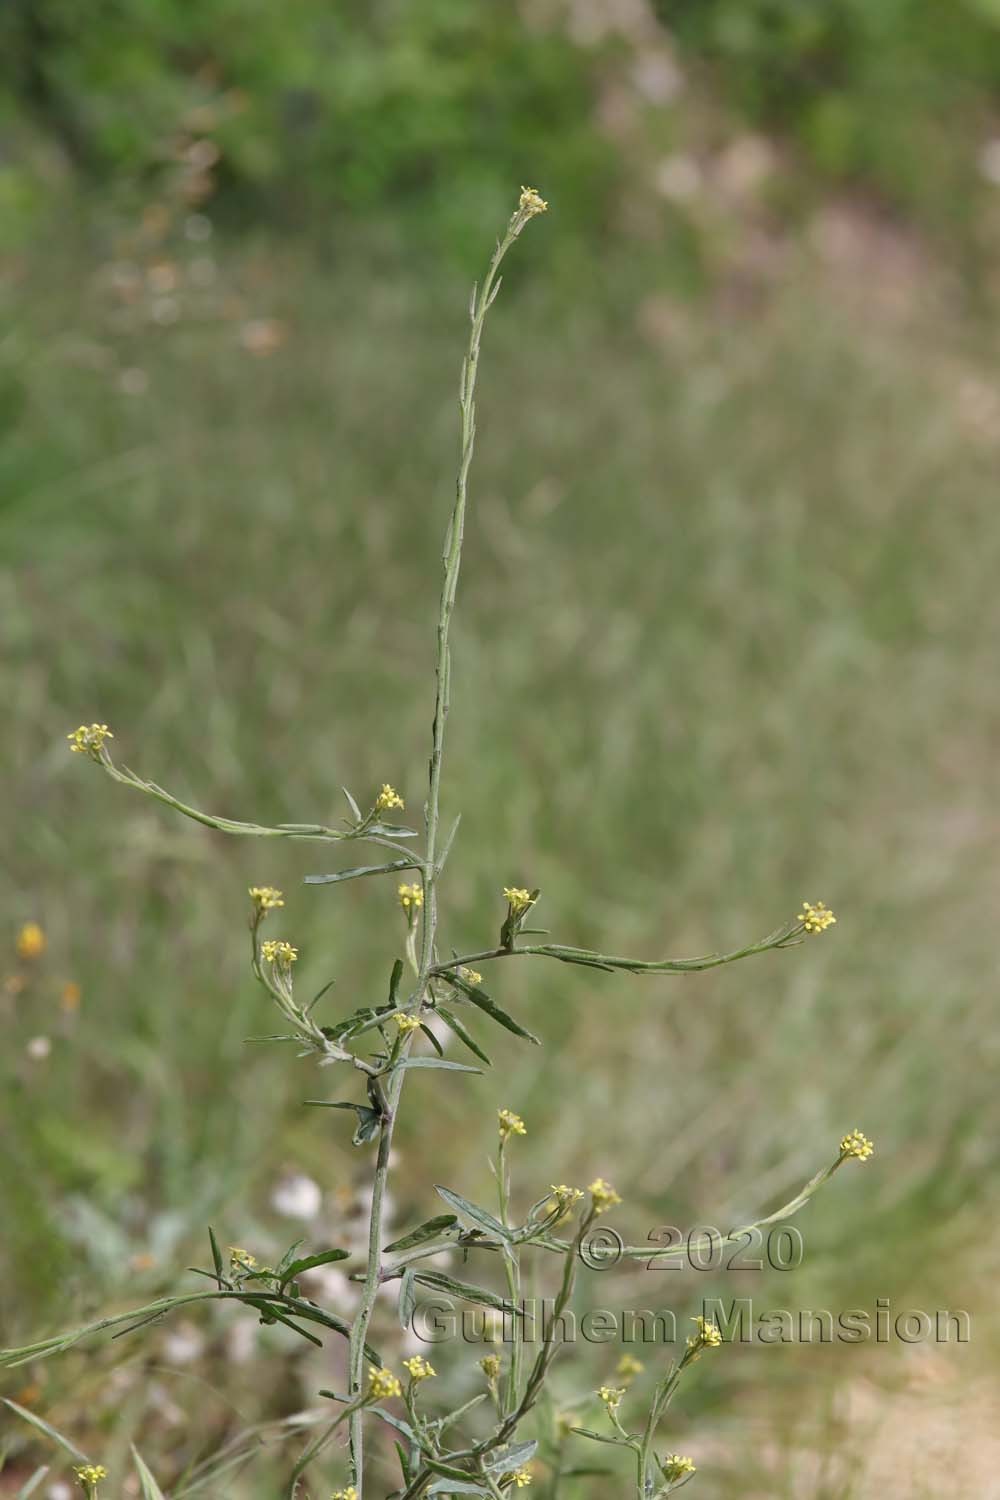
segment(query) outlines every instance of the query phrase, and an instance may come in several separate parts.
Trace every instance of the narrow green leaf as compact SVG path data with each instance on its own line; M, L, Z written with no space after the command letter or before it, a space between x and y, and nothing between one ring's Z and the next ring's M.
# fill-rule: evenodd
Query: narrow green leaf
M401 1326L404 1330L409 1330L411 1323L416 1301L416 1286L412 1269L408 1268L404 1271L401 1281L397 1309L398 1318Z
M152 1474L133 1444L131 1450L142 1490L143 1500L165 1500L163 1493Z
M402 960L396 958L391 972L389 986L388 1001L389 1007L395 1009L398 1003L397 998L400 984L404 971L404 965Z
M217 1280L221 1286L224 1280L225 1263L223 1261L221 1253L214 1231L211 1226L208 1226L208 1233L210 1241L211 1252Z
M482 1496L489 1496L490 1492L478 1485L464 1480L450 1479L442 1479L433 1482L427 1491L428 1496L460 1494L466 1494Z
M376 875L389 874L417 867L419 863L416 859L402 858L381 864L355 867L342 871L325 874L313 874L304 877L304 883L314 885L326 885Z
M414 1278L421 1285L450 1294L504 1313L514 1313L513 1305L492 1291L459 1281L442 1273L429 1271L414 1271Z
M23 1419L61 1447L84 1465L90 1463L89 1457L41 1417L8 1398L0 1398L12 1410Z
M44 1465L34 1471L27 1481L17 1492L15 1500L28 1500L37 1490L50 1471L50 1466Z
M488 1066L492 1066L492 1060L488 1055L478 1044L455 1013L439 1003L436 1008L438 1013L466 1046Z
M585 1428L579 1427L574 1427L570 1429L574 1434L582 1436L594 1441L608 1445L617 1446L626 1446L620 1438L601 1434Z
M356 823L362 822L363 816L357 803L350 792L346 787L342 787L341 789L347 801Z
M500 1025L514 1034L535 1044L540 1045L539 1038L522 1026L496 1004L486 992L478 987L456 979L450 972L446 977L474 1005Z
M305 1272L316 1267L349 1258L350 1252L339 1248L334 1248L327 1251L299 1259L294 1261L284 1269L281 1279L281 1290L290 1281Z
M438 1236L455 1225L458 1221L453 1213L434 1217L422 1223L409 1233L385 1247L387 1253L399 1252L413 1247Z
M407 1069L434 1069L454 1071L475 1074L482 1074L482 1069L441 1058L433 1057L407 1057L395 1063L391 1071Z
M529 1440L510 1445L501 1450L497 1450L497 1456L487 1461L485 1465L487 1471L493 1475L509 1473L524 1466L532 1459L538 1448L537 1440Z
M486 1210L466 1199L457 1193L435 1183L435 1190L442 1199L463 1216L503 1241L509 1241L511 1237L509 1230Z

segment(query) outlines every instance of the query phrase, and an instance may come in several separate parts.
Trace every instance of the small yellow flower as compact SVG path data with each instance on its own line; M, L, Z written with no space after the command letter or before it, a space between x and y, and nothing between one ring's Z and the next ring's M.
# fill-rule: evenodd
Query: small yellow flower
M596 1393L609 1413L616 1413L627 1390L623 1387L613 1388L603 1384Z
M629 1353L624 1353L619 1360L615 1372L617 1376L628 1383L644 1371L644 1364Z
M101 1465L82 1465L74 1468L74 1474L82 1487L92 1493L95 1487L99 1482L107 1477L107 1469Z
M555 1418L555 1425L557 1437L564 1439L570 1436L576 1424L576 1418L574 1414L570 1412L558 1412Z
M499 1356L495 1354L490 1354L485 1356L479 1361L480 1367L490 1384L494 1384L499 1378L501 1367L501 1361Z
M46 936L41 926L36 922L31 921L22 925L16 941L16 950L19 957L26 960L32 960L41 956L45 951L47 944Z
M229 1246L230 1269L233 1273L253 1271L257 1268L257 1258L240 1246Z
M351 1485L346 1488L333 1493L330 1500L357 1500L357 1491L355 1486Z
M863 1162L874 1154L874 1143L859 1130L855 1129L845 1136L840 1143L840 1151L841 1159L854 1158Z
M421 908L423 904L423 890L421 885L415 884L400 884L398 888L398 899L404 911L408 914L413 910Z
M260 916L264 916L268 912L283 907L284 903L283 893L278 889L268 886L262 887L253 887L249 889L249 894L256 910Z
M436 1375L434 1368L419 1354L403 1361L403 1365L414 1382L419 1382Z
M531 1485L533 1476L529 1468L523 1467L514 1471L512 1475L513 1486L516 1488L524 1488Z
M400 1035L404 1035L420 1028L422 1022L418 1016L409 1014L399 1014L394 1018L396 1022Z
M402 810L405 806L404 800L389 783L384 783L375 801L374 807L376 812L382 812L397 809Z
M461 964L458 969L458 976L470 984L477 985L482 985L482 975L477 971Z
M528 890L521 888L503 888L503 894L514 917L519 916L528 910L533 904L532 894Z
M511 1110L503 1108L498 1111L499 1132L501 1141L505 1141L512 1135L526 1136L526 1127L522 1118Z
M298 950L285 940L265 940L261 946L261 955L268 962L285 965L290 965L298 959Z
M368 1394L369 1399L387 1399L400 1396L402 1392L401 1384L398 1378L390 1369L383 1367L370 1371Z
M687 1339L687 1348L694 1352L699 1352L705 1348L712 1348L720 1346L723 1341L722 1333L716 1324L699 1315L691 1319L696 1323L698 1332Z
M690 1457L674 1453L670 1453L663 1456L661 1462L665 1479L672 1483L696 1472L696 1466Z
M532 216L545 212L549 205L534 188L522 186L518 207L519 212Z
M82 994L80 985L74 981L67 981L62 988L60 1000L61 1009L66 1013L71 1014L79 1010Z
M621 1198L610 1184L600 1177L589 1185L588 1190L591 1196L592 1207L597 1215L602 1214L610 1208L621 1203Z
M105 741L115 737L106 724L93 723L89 726L81 725L73 732L67 735L72 752L88 754L95 760L101 759Z
M552 1184L551 1189L553 1195L545 1205L545 1212L556 1216L555 1223L567 1217L575 1206L583 1199L584 1195L582 1190L562 1184L558 1185Z
M806 932L817 934L836 924L837 918L821 901L816 903L804 902L803 909L798 915L797 920L802 923Z

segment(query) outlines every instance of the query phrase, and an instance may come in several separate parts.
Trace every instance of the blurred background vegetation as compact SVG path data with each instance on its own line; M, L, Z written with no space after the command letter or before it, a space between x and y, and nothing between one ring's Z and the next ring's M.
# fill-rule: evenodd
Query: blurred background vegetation
M819 896L839 912L838 928L800 949L687 980L636 980L528 965L495 976L496 998L544 1036L544 1050L482 1035L499 1067L482 1078L411 1084L399 1135L392 1222L402 1231L432 1212L432 1180L483 1198L498 1104L525 1114L521 1193L606 1174L627 1199L616 1221L635 1240L657 1225L734 1224L782 1202L856 1124L877 1140L874 1162L843 1173L801 1219L805 1260L795 1274L652 1273L588 1284L593 1302L698 1310L703 1295L751 1295L758 1307L968 1308L971 1345L738 1347L700 1364L665 1434L717 1496L852 1497L881 1491L987 1493L999 1454L988 1418L998 1105L993 1075L998 596L1000 9L995 0L539 0L203 4L9 0L0 15L0 523L6 737L0 1343L9 1345L175 1288L205 1255L204 1225L269 1259L302 1233L313 1247L357 1237L370 1163L341 1126L300 1107L318 1088L306 1065L243 1040L272 1026L246 965L246 886L280 884L306 984L336 977L330 1016L380 995L403 934L392 887L302 888L323 854L230 842L133 798L66 751L67 730L106 719L123 762L211 811L270 822L339 817L342 782L361 798L387 778L419 809L427 744L439 551L455 466L457 378L468 288L524 181L552 203L520 247L489 330L455 666L445 812L464 814L447 881L446 943L477 948L497 930L502 884L539 885L554 937L622 952L684 955L755 939ZM248 1423L287 1418L338 1378L340 1350L313 1358L225 1310L13 1373L2 1386L108 1465L125 1496L127 1442L137 1441L167 1487ZM50 1460L49 1500L65 1497L58 1455L11 1423L0 1494ZM249 1500L277 1493L286 1452L274 1441L212 1493ZM557 1394L569 1406L611 1373L616 1351L593 1346L562 1362ZM439 1361L454 1389L474 1389L476 1348ZM330 1276L313 1291L349 1311L350 1286Z

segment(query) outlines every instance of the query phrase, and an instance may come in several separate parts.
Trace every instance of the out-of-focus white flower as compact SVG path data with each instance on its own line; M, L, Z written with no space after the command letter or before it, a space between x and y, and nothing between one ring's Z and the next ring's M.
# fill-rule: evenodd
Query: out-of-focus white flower
M26 1050L27 1056L34 1061L44 1061L51 1055L52 1045L50 1038L41 1035L33 1038L27 1043Z
M320 1187L313 1179L302 1173L289 1173L279 1180L271 1193L271 1207L281 1216L309 1221L316 1218L322 1206L322 1193Z
M181 1365L191 1363L200 1358L205 1348L205 1339L202 1333L192 1322L182 1322L172 1326L165 1335L163 1341L163 1354L168 1363Z
M983 144L978 153L978 165L980 173L989 183L995 186L1000 186L1000 138L994 138Z
M332 1306L336 1311L346 1312L351 1311L358 1301L358 1287L350 1282L344 1272L331 1264L314 1268L304 1273L299 1279L311 1298L324 1306ZM388 1294L390 1286L397 1287L397 1282L386 1284L385 1290Z
M676 202L687 202L696 196L702 188L703 176L698 162L692 157L680 153L676 153L661 160L656 169L655 176L655 186L663 197Z

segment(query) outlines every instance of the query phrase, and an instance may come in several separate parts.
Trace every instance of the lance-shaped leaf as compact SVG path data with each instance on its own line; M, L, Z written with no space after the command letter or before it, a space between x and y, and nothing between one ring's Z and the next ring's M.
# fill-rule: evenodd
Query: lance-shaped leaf
M42 1418L10 1398L0 1398L11 1410L54 1442L83 1464L89 1464L88 1456Z
M492 1061L488 1054L482 1049L457 1015L450 1009L439 1003L436 1007L437 1012L470 1051L488 1065L492 1067Z
M490 1290L459 1281L442 1273L422 1270L413 1272L415 1279L418 1283L431 1289L441 1291L504 1313L514 1314L514 1305Z
M286 1284L310 1269L349 1258L349 1252L339 1248L332 1249L293 1261L282 1273L280 1286L282 1290Z
M131 1449L142 1492L143 1500L166 1500L156 1480L133 1444Z
M468 1000L498 1024L514 1034L535 1044L540 1045L539 1038L522 1026L492 1000L490 996L481 988L461 979L451 972L441 975Z
M400 1325L405 1330L409 1330L416 1303L416 1287L413 1273L411 1269L407 1269L402 1276L397 1307L397 1313Z
M510 1231L486 1210L471 1202L452 1190L436 1184L435 1189L439 1196L460 1214L492 1235L504 1241L509 1241L511 1237Z
M459 1063L444 1058L432 1057L407 1057L396 1062L389 1071L409 1069L435 1069L469 1073L478 1075L482 1073L482 1069Z
M497 1451L495 1456L485 1461L485 1468L491 1475L506 1474L525 1466L533 1457L538 1447L537 1440L529 1440L510 1445Z
M393 1253L409 1249L428 1240L436 1238L456 1225L457 1219L454 1214L438 1215L425 1221L408 1234L386 1246L386 1253Z
M419 861L411 858L402 858L381 864L355 867L334 873L306 875L303 883L315 885L325 885L377 875L388 874L419 867Z

